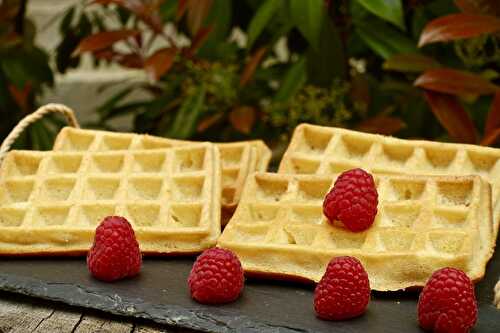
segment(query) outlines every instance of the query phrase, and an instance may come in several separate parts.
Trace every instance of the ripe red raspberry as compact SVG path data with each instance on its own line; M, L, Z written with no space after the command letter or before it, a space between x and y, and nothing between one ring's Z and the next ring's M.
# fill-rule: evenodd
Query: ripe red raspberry
M477 304L473 284L466 274L460 270L453 268L444 268L434 272L426 284L420 295L418 303L418 319L421 326L426 329L444 333L455 333L468 332L474 325L477 319Z
M372 175L361 169L357 168L342 173L337 179L332 190L327 194L323 203L323 208L324 214L332 224L335 219L341 221L347 229L355 232L364 230L370 227L373 223L377 213L378 195Z
M240 261L234 253L228 250L220 248L213 248L205 251L197 258L193 266L188 279L188 283L192 298L201 303L212 304L228 303L237 299L242 291L244 283L244 273Z
M329 264L324 275L316 287L314 295L314 305L317 317L328 320L340 320L352 318L360 315L365 312L370 299L370 288L368 276L364 268L357 258L345 256L332 259Z
M133 229L129 222L125 218L116 216L111 216L105 218L96 229L94 243L87 256L87 262L88 268L92 275L100 280L107 281L113 281L127 277L131 277L138 274L141 268L142 260L140 249Z

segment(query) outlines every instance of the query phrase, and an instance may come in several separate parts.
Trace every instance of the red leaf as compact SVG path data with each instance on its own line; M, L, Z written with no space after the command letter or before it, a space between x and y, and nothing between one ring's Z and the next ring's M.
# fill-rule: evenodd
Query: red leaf
M447 41L472 37L487 33L491 33L500 30L500 19L493 16L459 13L445 16L436 19L428 23L423 30L419 42L419 48L430 43L442 41Z
M28 97L32 89L32 85L31 82L27 82L22 89L18 89L15 85L8 85L8 89L11 95L16 102L16 103L24 112L28 112Z
M469 72L443 68L442 68L428 70L418 77L414 83L415 86L439 92L457 95L482 95L495 93L499 88L499 87L478 75Z
M191 36L195 36L201 27L203 23L209 12L213 2L213 0L188 0L187 9L187 26L190 32Z
M261 47L251 56L250 60L246 65L241 76L240 81L240 86L244 86L250 81L254 74L259 64L262 60L265 54L266 54L267 48L265 47Z
M191 45L185 52L185 57L189 58L193 57L196 52L203 44L206 40L213 29L213 25L211 25L208 27L201 28L193 39Z
M455 5L463 12L471 14L480 14L500 16L500 2L497 0L455 0Z
M173 48L164 48L157 51L147 59L144 66L147 73L151 80L157 80L163 75L172 67L175 57L177 53L177 49Z
M404 122L399 118L381 115L366 120L361 123L357 126L357 129L364 132L381 134L386 135L391 135L398 132L406 126Z
M117 60L121 65L130 68L142 68L143 66L143 61L142 59L139 55L131 53L129 54L122 54Z
M231 111L229 115L229 119L233 127L240 132L245 134L249 134L255 122L256 116L256 112L255 108L248 106L238 106Z
M437 93L429 91L425 91L424 94L426 100L437 119L455 141L466 143L476 143L476 137L475 128L473 123L469 116L460 104L455 96Z
M176 18L178 20L180 20L184 15L187 9L188 1L190 0L179 0L177 9Z
M492 145L497 142L500 138L500 128L496 128L498 129L495 129L488 134L484 136L480 143L480 144L484 146L488 146Z
M136 30L117 30L113 31L100 32L95 34L87 37L82 40L72 55L77 55L81 54L85 52L91 52L104 49L111 46L116 42L132 37L140 33L140 31Z
M485 126L485 136L489 134L495 129L500 127L500 91L497 91L497 92L494 97L488 114Z
M437 61L432 58L420 54L412 53L407 54L396 54L391 57L384 62L383 67L386 70L391 70L403 72L419 72L438 67L440 67L440 65Z
M200 121L197 127L197 132L201 133L202 132L203 132L212 126L216 123L222 118L222 114L218 113L220 114L217 114L211 115L205 118Z
M353 76L351 80L350 92L350 96L352 100L358 103L362 104L362 107L367 110L371 102L371 97L369 83L367 76L362 74L358 74Z

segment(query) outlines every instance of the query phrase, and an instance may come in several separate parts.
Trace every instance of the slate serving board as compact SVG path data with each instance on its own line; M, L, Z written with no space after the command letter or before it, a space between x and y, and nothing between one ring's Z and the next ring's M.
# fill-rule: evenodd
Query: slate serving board
M337 322L328 322L316 319L312 306L313 294L313 286L279 282L249 280L246 284L243 296L234 303L222 306L204 306L190 300L186 280L194 259L146 259L140 276L115 283L103 283L92 278L88 272L83 258L63 259L11 259L1 258L0 263L0 289L66 303L70 305L92 308L121 315L145 318L161 323L208 332L389 332L420 332L416 319L416 308L418 293L373 293L368 311L361 317L349 321ZM485 279L477 285L476 290L479 306L479 321L472 332L500 332L500 312L492 304L493 295L492 290L500 274L500 255L497 250L496 256L490 261Z

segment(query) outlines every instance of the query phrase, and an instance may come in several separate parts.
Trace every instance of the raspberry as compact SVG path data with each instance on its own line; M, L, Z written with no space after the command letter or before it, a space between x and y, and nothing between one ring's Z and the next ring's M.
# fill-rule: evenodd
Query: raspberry
M468 332L474 325L477 319L477 304L473 284L466 274L460 270L453 268L444 268L434 272L426 284L420 295L418 303L418 319L422 328L444 333L447 332L453 333Z
M193 266L188 279L188 283L192 298L201 303L212 304L228 303L237 299L242 291L244 283L244 276L242 267L240 261L234 253L228 250L220 248L213 248L205 251L197 258Z
M337 179L332 190L327 194L323 203L323 211L325 215L331 223L336 220L341 221L347 229L355 232L365 230L373 224L377 211L378 199L378 195L373 178L370 173L358 168L343 172Z
M87 265L89 270L93 276L100 280L107 281L113 281L127 277L131 277L138 274L140 270L142 262L141 252L132 227L125 218L116 216L111 216L105 218L96 229L94 243L87 256Z
M370 299L370 287L367 273L359 260L353 257L344 256L332 259L329 264L324 275L316 287L314 295L314 305L317 317L328 320L340 320L352 318L360 315L365 312Z

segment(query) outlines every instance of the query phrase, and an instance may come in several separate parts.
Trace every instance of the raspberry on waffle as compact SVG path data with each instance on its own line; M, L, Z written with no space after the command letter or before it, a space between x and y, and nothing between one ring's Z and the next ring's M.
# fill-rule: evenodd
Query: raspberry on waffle
M248 178L238 209L218 240L218 246L230 249L237 254L247 272L281 278L298 278L316 281L320 280L329 261L336 256L353 256L360 260L368 273L372 289L381 291L396 290L423 285L435 270L447 266L463 269L473 280L482 279L486 264L493 254L491 203L490 185L478 176L458 177L440 176L374 175L379 201L377 215L372 226L361 232L351 232L338 223L330 224L323 214L322 206L325 195L332 188L337 176L333 175L301 175L257 173Z

